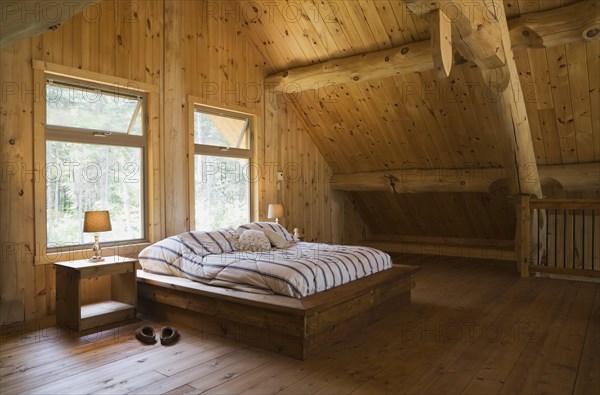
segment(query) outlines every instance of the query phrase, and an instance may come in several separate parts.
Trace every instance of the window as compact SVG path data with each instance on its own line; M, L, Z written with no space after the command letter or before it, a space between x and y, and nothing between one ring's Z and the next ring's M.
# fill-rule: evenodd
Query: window
M145 239L145 220L144 187L146 139L144 129L144 98L135 92L85 83L46 79L45 171L46 193L46 248L52 248L82 245L91 242L91 236L83 233L84 212L91 210L109 210L113 229L101 235L101 242L118 242Z
M213 109L196 106L194 110L194 198L195 230L206 230L237 225L249 222L251 206L250 195L250 178L251 156L250 144L251 130L251 123L248 117L242 114L230 112L218 112Z

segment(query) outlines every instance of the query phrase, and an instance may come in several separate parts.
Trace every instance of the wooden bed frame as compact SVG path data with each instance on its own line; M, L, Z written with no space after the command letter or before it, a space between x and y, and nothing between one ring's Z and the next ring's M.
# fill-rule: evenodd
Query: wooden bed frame
M204 328L207 334L239 341L300 359L305 359L351 332L363 328L387 315L391 312L410 303L410 293L414 285L414 273L419 269L415 266L394 265L391 269L321 292L299 299L284 296L257 294L206 285L183 278L157 275L138 270L138 306L141 313L173 322Z

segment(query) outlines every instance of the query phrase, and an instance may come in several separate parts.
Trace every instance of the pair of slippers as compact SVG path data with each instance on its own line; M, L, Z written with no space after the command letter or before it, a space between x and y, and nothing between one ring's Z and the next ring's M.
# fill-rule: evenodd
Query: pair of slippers
M139 328L135 331L135 337L143 343L148 344L156 344L156 336L154 328L148 325L144 325ZM160 340L162 345L167 345L175 343L179 337L179 332L175 327L167 326L160 329Z

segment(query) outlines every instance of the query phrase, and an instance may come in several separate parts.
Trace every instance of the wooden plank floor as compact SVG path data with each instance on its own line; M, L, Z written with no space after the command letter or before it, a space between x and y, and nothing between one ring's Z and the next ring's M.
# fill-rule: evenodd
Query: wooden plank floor
M388 317L355 336L340 341L331 338L332 347L307 361L299 361L221 338L210 324L202 328L180 327L182 338L173 346L142 345L133 338L133 331L143 321L80 337L55 327L4 337L1 345L0 394L34 393L38 394L123 393L300 394L333 394L342 393L365 394L389 393L432 394L535 394L597 394L600 387L600 284L540 278L522 279L518 277L513 264L469 261L461 258L403 257L399 262L422 265L422 269L417 275L412 304L398 311L391 311ZM166 323L148 321L157 328Z

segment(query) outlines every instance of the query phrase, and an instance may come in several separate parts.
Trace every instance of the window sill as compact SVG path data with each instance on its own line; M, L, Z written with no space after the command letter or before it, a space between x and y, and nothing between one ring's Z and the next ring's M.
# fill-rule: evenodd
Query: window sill
M93 255L92 247L83 249L77 245L76 249L54 252L50 252L43 254L35 255L35 265L43 265L87 259L91 258ZM141 251L153 243L147 242L110 246L102 247L102 257L108 257L116 255L127 257L136 258Z

